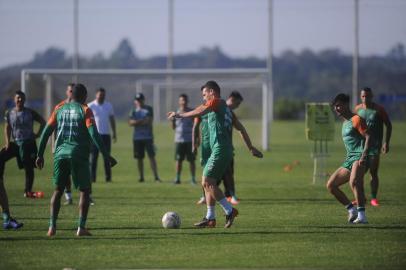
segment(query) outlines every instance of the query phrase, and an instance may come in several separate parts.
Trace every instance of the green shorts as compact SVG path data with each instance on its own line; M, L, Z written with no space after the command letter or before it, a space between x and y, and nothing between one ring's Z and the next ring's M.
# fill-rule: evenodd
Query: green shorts
M200 162L202 167L205 167L209 158L211 154L211 150L210 145L206 144L208 145L202 143L200 149L201 153L201 157Z
M65 188L66 184L69 180L69 176L71 175L73 183L76 189L83 190L91 187L90 174L89 161L88 159L66 158L64 159L58 159L54 160L54 168L53 181L54 185L62 190Z
M186 158L187 161L191 162L195 160L195 156L192 151L192 143L190 142L181 142L179 143L175 143L175 160L179 161L183 161Z
M137 159L144 159L145 155L145 150L150 158L151 158L155 156L155 146L152 139L146 139L144 140L133 140L133 150L134 158Z
M211 154L203 170L203 176L213 178L217 180L221 179L224 173L229 166L233 156L232 153L232 148L228 149L219 147L216 147L212 149Z
M345 160L341 166L341 167L346 169L350 171L352 170L353 164L356 161L360 160L361 156L361 154L358 155L348 156ZM367 156L366 165L367 166L366 170L368 170L369 165L369 156Z

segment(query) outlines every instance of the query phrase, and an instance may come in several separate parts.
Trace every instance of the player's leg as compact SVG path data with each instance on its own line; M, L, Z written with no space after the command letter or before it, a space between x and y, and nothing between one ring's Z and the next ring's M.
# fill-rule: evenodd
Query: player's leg
M111 166L110 165L109 160L104 159L104 163L105 177L106 182L111 182L112 178ZM111 154L111 139L110 135L103 135L101 136L104 144L109 155Z
M174 184L180 184L181 182L181 177L182 165L184 158L183 148L183 144L181 143L175 143L175 163L176 177L174 181Z
M53 194L50 201L50 218L48 231L47 235L51 237L56 234L57 221L60 209L60 202L65 186L70 174L71 167L69 159L58 159L54 160L54 164L53 183L55 187Z
M350 184L353 188L352 189L357 202L357 208L358 214L357 219L355 219L353 223L367 223L367 221L365 213L365 201L364 184L363 177L364 179L365 170L365 166L361 166L359 162L355 161L352 168L351 173L350 180Z
M206 178L202 177L203 197L205 198L205 202L207 207L207 211L205 217L200 221L194 224L195 227L203 228L207 227L208 228L214 228L216 225L215 207L216 199L212 197L212 195L209 190L205 188L205 179Z
M18 222L18 221L11 217L9 206L7 193L4 185L4 181L2 176L0 176L0 205L2 209L3 227L5 229L18 229L22 227L23 223Z
M33 187L34 179L34 175L35 159L37 155L37 147L35 141L26 141L19 147L21 148L20 153L22 153L21 159L23 162L23 164L25 172L25 194L29 193L34 194L32 189Z
M371 200L370 202L372 206L379 206L379 203L377 199L378 188L379 186L379 180L378 173L380 161L380 155L378 154L379 155L370 156L369 159L369 167L371 178L370 184L371 190Z
M158 174L158 169L156 160L155 155L156 155L155 151L155 147L153 141L154 140L146 140L145 143L145 149L148 155L150 162L150 166L154 176L156 182L161 182L161 181Z
M88 160L82 160L72 159L72 170L71 168L72 180L73 182L80 192L79 206L79 210L78 229L76 235L79 236L89 236L91 235L86 228L86 224L89 208L91 201L90 195L91 193L91 185L92 183L90 179L90 173L88 169L88 163L87 165ZM87 166L82 166L86 164Z
M90 156L89 158L91 177L92 182L96 182L97 174L97 168L99 152L98 148L93 144L91 146Z
M356 218L357 216L357 212L355 207L354 206L345 194L340 188L340 186L348 182L349 182L350 178L351 172L348 168L340 167L332 174L327 182L326 186L330 193L343 205L344 205L348 212L348 222L352 223Z
M73 203L71 188L71 180L69 176L66 182L65 191L65 196L66 202L63 204L68 205L72 205Z
M133 143L133 153L134 157L137 161L137 166L139 174L139 182L144 182L144 165L143 160L145 155L144 148L144 144L139 140L134 140Z
M192 143L190 142L184 144L186 148L185 151L185 155L188 162L189 162L191 177L191 184L195 185L196 183L196 179L195 175L196 171L195 156L192 151Z

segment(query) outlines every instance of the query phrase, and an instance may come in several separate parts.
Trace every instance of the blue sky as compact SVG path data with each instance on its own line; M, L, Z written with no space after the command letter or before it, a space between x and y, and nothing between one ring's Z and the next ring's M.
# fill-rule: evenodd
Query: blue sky
M175 0L175 53L193 52L204 46L218 45L230 56L252 56L265 57L267 52L267 0ZM79 0L80 12L80 54L92 55L99 51L108 56L123 37L128 37L140 58L158 54L162 55L167 53L167 0ZM10 64L27 61L37 52L42 51L50 46L55 46L65 49L70 55L73 50L73 27L73 0L0 0L0 67ZM288 49L299 51L305 48L316 50L327 48L339 48L345 52L351 53L353 44L353 0L274 0L274 51L277 55ZM360 51L362 55L384 54L395 44L399 42L406 44L406 0L360 0Z

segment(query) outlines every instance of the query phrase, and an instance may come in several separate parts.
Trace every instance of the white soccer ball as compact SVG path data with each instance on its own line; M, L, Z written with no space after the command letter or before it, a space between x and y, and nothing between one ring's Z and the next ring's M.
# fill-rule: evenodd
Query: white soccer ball
M181 222L180 216L175 212L166 212L162 218L162 224L165 229L176 229L180 228Z

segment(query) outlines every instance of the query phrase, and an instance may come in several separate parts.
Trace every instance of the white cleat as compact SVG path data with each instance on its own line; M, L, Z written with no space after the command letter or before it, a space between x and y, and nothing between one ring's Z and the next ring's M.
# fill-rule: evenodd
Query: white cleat
M368 224L368 222L366 218L367 217L360 219L362 218L358 218L358 217L351 223L356 224Z

